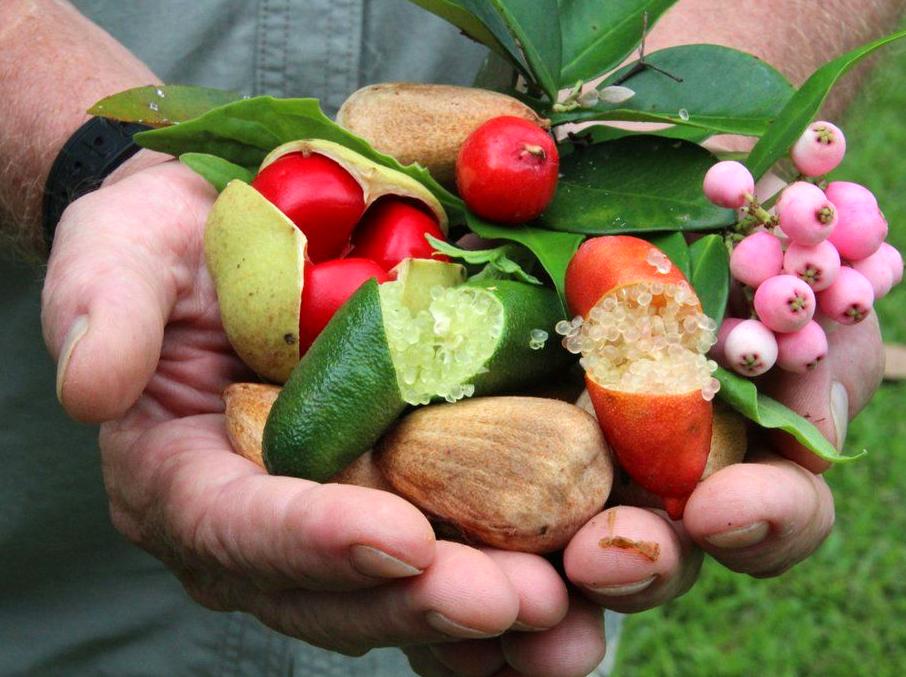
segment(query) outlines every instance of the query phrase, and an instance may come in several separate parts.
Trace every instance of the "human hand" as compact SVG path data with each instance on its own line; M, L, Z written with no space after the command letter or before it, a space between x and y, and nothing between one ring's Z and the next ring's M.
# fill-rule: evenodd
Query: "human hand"
M532 556L498 556L456 544L435 541L430 525L417 509L399 497L369 489L272 476L232 452L223 426L221 391L229 383L251 377L230 348L222 331L213 286L203 263L202 236L205 217L215 195L208 185L186 168L171 160L122 176L70 206L59 226L45 284L43 318L48 347L59 360L59 397L67 411L78 420L101 422L102 461L113 522L126 536L168 564L196 600L213 609L244 609L282 632L342 653L361 654L372 647L499 635L517 621L534 626L553 626L565 613L567 591L549 563Z
M481 655L489 666L508 664L499 675L522 674L583 674L575 649L593 665L595 635L601 631L598 605L619 611L635 612L661 605L688 591L696 581L704 550L732 570L759 577L776 576L811 555L828 535L834 520L833 498L824 480L806 469L820 470L826 466L787 436L775 436L773 447L790 458L763 449L750 454L748 462L721 469L699 485L688 502L683 521L673 522L660 510L627 506L613 507L596 516L575 535L564 554L565 574L585 598L581 613L572 611L581 600L577 593L571 600L570 635L577 644L566 644L560 627L538 634L518 633L465 646L450 645L418 651L416 664L425 675L494 674L492 670L478 671L473 656ZM873 316L860 324L841 328L830 336L830 358L805 376L780 372L763 386L776 397L809 416L829 438L841 447L848 420L866 404L879 383L884 365L877 319Z
M688 502L682 522L670 522L661 511L622 506L609 509L594 519L576 535L564 555L566 574L592 600L609 608L631 613L662 604L692 587L698 570L701 548L732 570L762 577L778 575L812 554L829 533L834 521L833 497L824 479L814 474L829 467L787 434L771 434L770 443L751 453L744 464L734 464L715 473L699 485ZM848 421L865 406L880 383L883 373L883 350L877 319L874 313L860 324L838 328L829 335L829 357L814 370L802 375L775 370L758 385L768 393L807 416L829 440L842 448Z

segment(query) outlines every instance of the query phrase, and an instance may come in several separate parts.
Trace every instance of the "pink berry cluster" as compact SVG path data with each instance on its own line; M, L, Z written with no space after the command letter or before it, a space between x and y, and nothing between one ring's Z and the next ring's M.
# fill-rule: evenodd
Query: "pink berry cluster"
M845 181L823 182L819 178L836 168L845 154L846 142L841 130L829 122L812 122L791 150L792 161L802 178L784 188L771 212L757 202L754 178L742 164L732 161L718 162L706 173L703 189L709 200L719 206L740 210L739 232L747 235L735 245L730 258L730 272L746 292L746 309L752 319L726 318L710 354L719 364L746 376L757 376L776 366L788 371L802 373L813 368L828 354L827 332L838 324L852 325L867 317L875 300L885 295L903 277L903 260L899 252L885 241L889 227L873 193L863 186Z

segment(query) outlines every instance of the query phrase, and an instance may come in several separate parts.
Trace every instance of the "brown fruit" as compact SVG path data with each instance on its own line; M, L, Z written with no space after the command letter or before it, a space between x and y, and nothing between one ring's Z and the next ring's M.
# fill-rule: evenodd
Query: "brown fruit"
M549 128L549 121L540 117L530 108L518 100L503 94L483 89L443 85L404 83L385 83L365 87L353 93L342 105L337 115L337 122L346 129L367 140L376 149L394 157L403 164L418 163L427 168L439 182L454 184L456 159L461 145L472 132L491 118L508 115L524 118L544 128Z
M520 397L489 397L419 408L405 418L378 443L373 459L396 492L421 508L426 514L456 531L463 539L505 549L539 553L562 549L577 530L602 508L611 488L612 466L606 445L595 419L574 405L555 400Z
M372 451L367 451L331 478L330 482L352 485L382 490L392 493L396 493L393 488L387 481L375 463Z
M709 457L701 479L705 479L715 472L730 465L743 462L748 448L746 419L728 405L715 401L712 436Z
M255 383L236 383L227 387L223 393L227 434L234 449L237 453L263 467L262 450L262 438L264 426L272 405L281 389L277 386Z

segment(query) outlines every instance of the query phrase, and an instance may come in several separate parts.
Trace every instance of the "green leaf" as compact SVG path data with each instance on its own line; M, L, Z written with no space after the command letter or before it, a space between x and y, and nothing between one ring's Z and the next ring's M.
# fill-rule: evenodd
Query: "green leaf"
M689 248L682 233L678 232L672 232L645 237L646 239L663 252L670 258L671 262L678 267L687 279L691 279L691 262Z
M621 84L635 91L635 96L620 104L599 103L592 109L578 109L564 113L553 113L549 116L554 125L592 120L614 120L660 122L697 127L717 132L748 135L762 135L795 91L785 78L771 66L749 54L718 45L685 45L661 50L645 57L647 62L681 78L679 82L651 68L645 69ZM611 75L600 85L599 89L616 83L637 65L630 64Z
M573 255L584 239L583 235L546 230L529 226L504 226L484 221L468 211L466 215L467 224L474 233L485 239L502 239L514 241L527 247L537 258L550 277L560 296L564 309L566 308L564 285L566 269Z
M643 26L643 15L647 12L649 29L665 11L677 0L608 0L605 4L599 0L559 0L562 43L561 83L571 84L579 80L588 81L620 64L641 42Z
M427 170L416 164L404 166L396 160L373 149L366 141L342 128L323 114L316 99L278 99L270 97L257 97L233 102L207 112L200 116L177 125L139 133L135 137L136 142L144 147L178 156L187 153L202 153L216 156L234 164L246 167L257 167L268 153L281 144L298 139L317 138L329 140L343 145L381 164L400 171L421 182L435 195L448 212L448 216L455 222L464 218L462 201L439 184Z
M756 179L760 178L774 163L785 155L817 113L838 78L864 57L881 47L906 36L906 30L902 30L851 51L832 60L817 70L803 85L787 103L774 122L752 150L746 164Z
M212 109L241 98L240 94L231 91L202 87L178 85L161 85L140 87L126 90L100 100L89 109L88 113L94 115L125 122L139 122L155 128L182 122L198 116Z
M517 78L517 72L510 61L494 52L489 52L478 72L473 82L474 87L500 92L513 96L518 94L515 89Z
M642 232L719 229L736 223L735 211L716 207L707 201L701 189L705 173L715 161L714 156L696 144L646 135L629 137L587 147L577 146L572 153L561 159L560 168L561 177L555 198L541 217L540 224L552 230L590 234L634 234Z
M834 463L848 462L865 455L865 450L853 456L844 456L827 440L813 424L779 402L759 392L751 381L719 367L715 374L721 385L718 396L743 415L765 428L780 429L790 434L798 441L822 459Z
M568 137L574 141L580 143L592 144L612 141L630 136L640 136L645 135L684 140L699 144L714 134L712 131L690 126L676 125L662 129L641 131L620 128L603 124L599 124L584 128L579 132L573 133Z
M186 153L179 157L180 161L212 184L218 192L222 191L231 180L238 179L250 184L256 173L252 170L230 162L216 156L202 153Z
M557 0L492 0L489 4L493 4L521 48L536 81L549 97L552 102L556 101L559 93L561 56L561 33Z
M728 298L730 285L729 266L729 256L722 237L716 234L711 234L698 239L689 247L692 269L690 280L698 296L705 314L716 322L719 327L723 319Z
M479 18L465 7L466 3L455 0L411 0L409 1L436 15L457 27L470 38L485 45L502 56L513 58L509 52ZM518 52L515 43L511 46Z
M485 269L473 278L481 276L492 276L496 278L513 278L530 284L543 285L539 279L525 271L516 259L525 257L519 255L525 250L514 244L509 244L486 250L470 250L462 249L427 234L426 238L435 250L452 258L457 258L471 264L486 264Z
M421 6L432 11L450 21L448 17L434 10L436 6L443 5L449 5L458 7L459 11L468 15L470 26L477 22L484 27L485 38L479 41L493 48L500 54L509 58L518 70L534 81L528 64L520 48L505 21L491 1L484 0L411 0ZM451 12L449 7L445 9L450 16L458 12ZM490 35L490 42L486 39Z

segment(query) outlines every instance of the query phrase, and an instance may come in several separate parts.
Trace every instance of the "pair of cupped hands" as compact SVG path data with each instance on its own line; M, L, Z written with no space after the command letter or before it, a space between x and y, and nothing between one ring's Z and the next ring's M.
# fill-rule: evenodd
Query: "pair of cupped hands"
M206 182L172 159L143 150L106 181L103 187L70 205L58 226L43 293L43 323L46 343L58 363L58 395L68 414L81 421L99 422L103 470L114 526L128 538L166 563L196 601L212 609L247 611L281 632L338 652L358 656L377 646L401 645L420 675L586 675L604 658L605 641L601 607L632 613L660 605L687 591L697 579L704 551L734 571L761 577L777 575L810 555L826 537L834 521L833 498L820 474L824 464L788 439L749 455L749 462L725 468L701 483L689 501L682 522L671 522L662 511L617 505L597 515L572 539L564 554L562 572L540 556L438 541L425 517L404 499L371 489L272 476L233 452L225 433L221 392L228 383L254 378L233 353L222 330L213 285L203 262L203 229L215 192ZM831 334L829 359L808 375L779 375L767 385L773 395L808 415L831 441L841 445L847 421L867 402L880 380L884 360L875 316ZM601 547L605 543L639 543L640 548Z

